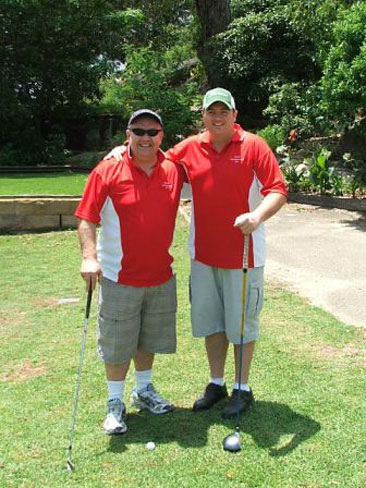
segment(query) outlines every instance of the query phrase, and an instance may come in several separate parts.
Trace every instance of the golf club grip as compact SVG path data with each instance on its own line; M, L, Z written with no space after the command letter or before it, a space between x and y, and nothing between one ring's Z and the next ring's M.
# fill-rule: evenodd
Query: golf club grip
M87 301L86 308L85 318L88 319L89 317L91 305L92 295L93 291L92 284L92 279L90 278L88 289Z
M241 325L240 329L241 337L242 338L244 334L245 320L245 316L247 285L248 264L249 258L248 260L249 248L249 239L250 239L249 235L244 235L244 251L243 268L243 272L242 295L242 306Z
M249 254L249 244L250 236L248 235L244 235L244 252L243 267L244 271L248 270Z

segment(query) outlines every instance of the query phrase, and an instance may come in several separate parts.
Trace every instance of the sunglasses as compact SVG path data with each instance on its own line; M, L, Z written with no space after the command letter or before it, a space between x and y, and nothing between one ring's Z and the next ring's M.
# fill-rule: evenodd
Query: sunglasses
M140 136L140 137L145 135L146 134L151 137L154 137L158 135L158 133L162 131L161 129L151 129L133 128L129 128L129 130L133 132L135 135Z

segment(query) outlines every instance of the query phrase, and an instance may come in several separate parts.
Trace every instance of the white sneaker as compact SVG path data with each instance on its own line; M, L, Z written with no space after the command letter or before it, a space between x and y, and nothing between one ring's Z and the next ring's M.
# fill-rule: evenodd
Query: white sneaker
M155 391L154 387L150 382L144 390L138 392L134 387L131 398L131 404L141 410L145 409L149 410L152 414L164 414L169 412L174 409L174 405L165 400Z
M119 434L124 434L127 430L127 426L124 420L126 411L125 404L119 399L110 399L107 404L107 414L103 426L105 431L108 435Z

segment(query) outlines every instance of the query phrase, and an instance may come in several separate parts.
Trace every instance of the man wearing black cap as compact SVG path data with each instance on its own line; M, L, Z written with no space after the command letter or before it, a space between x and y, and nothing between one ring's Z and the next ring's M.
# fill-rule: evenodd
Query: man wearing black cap
M157 393L152 383L152 369L155 353L174 353L176 349L175 317L176 313L176 285L171 266L173 259L169 253L184 175L184 170L166 159L160 147L163 136L163 121L157 113L144 109L131 114L127 130L127 150L120 161L112 157L99 163L90 175L81 201L75 213L79 220L78 231L82 254L81 275L88 284L91 279L93 288L99 279L98 334L97 348L101 360L105 363L108 391L107 414L103 425L107 434L123 434L127 429L125 418L126 409L123 400L123 392L130 361L134 359L136 384L132 394L132 404L140 409L146 409L155 414L164 414L175 408ZM101 227L97 240L96 228L99 223Z

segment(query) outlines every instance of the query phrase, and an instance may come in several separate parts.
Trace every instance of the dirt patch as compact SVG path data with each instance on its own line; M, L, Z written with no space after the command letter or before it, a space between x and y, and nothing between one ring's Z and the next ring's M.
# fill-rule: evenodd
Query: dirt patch
M56 307L57 305L57 299L53 297L49 297L45 298L34 298L33 300L33 304L37 307L43 308Z
M22 322L23 318L26 314L26 312L16 312L18 313L11 312L10 316L5 315L4 313L0 313L0 328L3 327L7 328L5 327L11 326L11 327L19 325Z
M300 346L291 347L290 350L297 355L299 354L309 356L310 354L313 358L323 362L325 361L330 362L339 367L352 364L356 366L366 366L366 349L362 349L351 344L347 345L342 348L338 348L330 345L320 344L303 344Z
M28 357L22 364L14 365L8 367L8 372L2 375L1 379L4 381L15 381L17 382L26 381L36 376L42 375L45 373L46 369L44 365L40 365L34 366Z
M317 348L316 352L319 357L330 360L335 361L339 364L343 364L346 359L351 359L353 363L359 366L366 366L366 349L361 349L351 345L348 345L342 348L338 348L331 346L327 345L327 346L324 345Z

